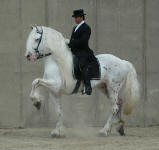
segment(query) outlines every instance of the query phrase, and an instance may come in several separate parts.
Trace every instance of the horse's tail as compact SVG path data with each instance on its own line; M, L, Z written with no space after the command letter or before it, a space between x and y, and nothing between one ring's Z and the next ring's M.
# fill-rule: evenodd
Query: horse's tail
M124 109L124 114L128 115L131 114L131 113L133 109L136 105L139 100L140 95L139 84L138 79L137 81L137 76L136 71L133 65L129 62L127 62L127 63L129 70L126 81L125 92L124 91L125 96L124 96L126 101L125 101L126 103Z

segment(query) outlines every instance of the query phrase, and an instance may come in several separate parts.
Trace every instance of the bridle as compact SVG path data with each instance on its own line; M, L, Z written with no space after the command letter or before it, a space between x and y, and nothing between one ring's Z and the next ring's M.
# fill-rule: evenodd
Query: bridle
M49 53L43 54L39 52L39 46L41 42L43 35L43 30L41 26L41 31L39 30L37 26L36 27L37 33L41 34L40 35L40 38L38 40L38 44L36 48L34 49L36 53L37 57L37 59L42 59L40 58L46 57L51 55L51 53Z

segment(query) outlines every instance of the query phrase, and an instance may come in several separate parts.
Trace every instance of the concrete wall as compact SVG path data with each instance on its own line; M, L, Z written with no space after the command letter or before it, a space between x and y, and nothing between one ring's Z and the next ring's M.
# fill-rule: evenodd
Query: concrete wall
M130 117L126 117L127 125L152 125L159 124L159 120L158 113L159 103L158 99L159 95L159 83L158 79L159 75L159 68L158 70L159 61L158 57L159 53L158 49L159 45L159 19L158 15L159 11L159 0L73 0L4 0L0 0L0 67L0 127L36 126L55 126L56 118L54 107L47 95L41 111L36 111L29 99L29 92L30 94L32 80L37 77L42 77L43 71L43 61L31 62L27 62L24 58L26 39L30 30L30 25L33 24L49 26L63 33L64 36L69 38L74 22L71 17L73 9L83 8L87 14L86 19L92 30L92 34L90 42L91 49L94 49L95 54L104 53L111 53L123 59L131 61L135 66L137 70L139 80L141 84L141 91L142 95L140 105L136 108L134 112ZM67 126L78 125L78 123L82 123L94 126L99 126L103 125L107 118L110 104L108 100L101 94L95 90L92 96L83 98L80 96L63 96L62 100L64 112L65 123Z

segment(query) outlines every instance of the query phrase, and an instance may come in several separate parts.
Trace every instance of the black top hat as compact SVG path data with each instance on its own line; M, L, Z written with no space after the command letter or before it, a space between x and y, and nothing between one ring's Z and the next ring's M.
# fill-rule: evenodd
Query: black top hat
M82 16L87 15L85 14L83 9L77 9L79 10L74 10L73 13L72 17L84 17Z

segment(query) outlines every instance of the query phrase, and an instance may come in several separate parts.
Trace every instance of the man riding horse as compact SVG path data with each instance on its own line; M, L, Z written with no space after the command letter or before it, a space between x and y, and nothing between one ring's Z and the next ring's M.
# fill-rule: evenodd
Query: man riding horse
M72 17L76 18L75 19L75 23L77 24L73 29L70 41L68 45L71 49L72 53L78 58L79 62L79 66L81 71L82 77L83 82L85 86L83 92L82 90L82 94L92 95L91 94L92 90L90 80L90 78L88 74L88 66L90 62L94 59L95 59L95 57L92 50L89 47L88 43L90 38L91 32L91 28L85 22L85 15L86 15L82 9L78 9L80 10L74 10L73 13Z

